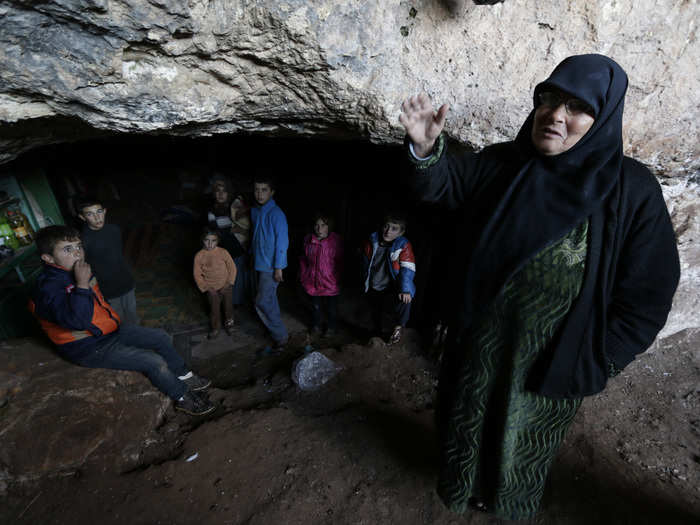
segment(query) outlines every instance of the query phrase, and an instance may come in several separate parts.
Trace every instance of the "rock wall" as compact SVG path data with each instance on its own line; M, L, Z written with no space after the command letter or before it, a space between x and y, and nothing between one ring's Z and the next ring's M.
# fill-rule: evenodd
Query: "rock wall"
M397 120L401 101L410 94L425 90L435 101L451 103L447 133L475 148L514 137L531 106L531 90L565 56L588 52L604 53L619 61L630 77L624 133L627 153L650 165L665 181L665 190L680 235L684 274L677 309L666 333L688 326L700 286L695 268L700 255L692 242L700 232L695 212L698 195L698 142L700 55L697 39L698 1L692 0L651 1L555 0L544 3L533 0L513 0L488 6L461 1L461 12L449 13L443 0L400 0L374 1L322 0L53 0L49 1L5 0L0 7L0 164L40 144L73 140L108 132L195 135L238 132L363 138L377 143L399 143L403 132Z
M402 134L397 118L401 99L421 89L453 106L448 128L451 135L476 147L511 138L530 109L532 88L566 55L588 52L606 53L621 63L630 76L625 133L629 153L667 174L686 173L698 165L698 85L700 66L697 39L698 2L681 0L659 3L651 1L556 1L515 0L488 6L466 2L461 14L451 15L440 0L371 2L282 0L56 0L38 3L27 0L9 0L0 5L0 86L1 160L7 160L34 143L71 138L68 133L18 135L16 126L40 119L50 128L58 117L73 117L95 129L125 132L161 132L198 135L238 131L349 135L379 142L398 142Z

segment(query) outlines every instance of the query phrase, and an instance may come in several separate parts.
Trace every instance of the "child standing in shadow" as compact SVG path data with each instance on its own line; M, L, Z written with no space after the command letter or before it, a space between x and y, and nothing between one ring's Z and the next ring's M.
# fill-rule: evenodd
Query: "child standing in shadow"
M224 327L228 335L232 335L234 322L233 315L232 288L236 279L237 269L235 264L227 250L218 246L220 238L218 230L211 228L205 228L202 238L203 248L195 255L193 271L195 281L200 291L207 294L210 306L210 317L211 329L208 336L211 340L217 336L221 327L221 303L223 302L225 319Z
M311 299L312 307L312 313L311 332L317 334L322 332L321 328L322 302L325 303L327 315L327 327L325 336L333 336L337 327L337 302L340 290L340 284L343 262L343 248L342 237L333 231L333 219L327 214L319 212L314 216L313 232L304 237L303 253L300 257L300 281L302 286Z
M363 253L365 288L371 307L373 331L381 334L383 313L387 305L390 306L393 328L387 343L393 345L400 343L410 315L411 303L416 291L414 279L416 269L414 252L411 244L404 235L406 228L406 220L402 213L389 213L384 217L382 229L372 233L365 243Z

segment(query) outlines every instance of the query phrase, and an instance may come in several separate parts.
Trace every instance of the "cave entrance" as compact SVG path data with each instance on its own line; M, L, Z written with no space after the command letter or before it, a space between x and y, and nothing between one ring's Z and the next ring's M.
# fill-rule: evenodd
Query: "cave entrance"
M0 168L0 190L9 188L14 180L22 190L36 177L45 177L64 223L81 227L73 204L79 194L96 195L108 210L107 220L122 227L126 254L135 269L137 300L145 325L207 323L207 308L193 282L191 272L193 256L199 248L199 238L211 200L211 178L217 174L229 178L236 193L242 193L252 204L252 175L255 170L267 170L276 176L279 185L274 198L288 218L290 245L284 285L279 289L282 308L300 308L299 319L305 318L302 294L297 277L298 259L304 235L310 231L314 211L329 210L336 219L336 231L344 237L346 258L341 308L351 324L364 314L360 253L362 242L378 227L386 210L400 210L409 218L407 235L414 247L417 265L416 282L418 292L412 307L410 326L426 326L434 321L434 312L426 306L426 294L436 223L435 215L413 204L402 179L403 148L377 145L362 141L337 141L300 138L263 138L251 136L219 136L199 138L127 135L37 148ZM40 268L37 256L30 256L17 265L18 271L11 271L12 258L2 259L2 337L23 336L37 332L34 322L24 311L31 284ZM54 211L44 218L30 217L35 227L55 221ZM27 209L49 206L44 196L26 204ZM28 191L21 193L26 201L32 201ZM353 304L342 307L345 300Z

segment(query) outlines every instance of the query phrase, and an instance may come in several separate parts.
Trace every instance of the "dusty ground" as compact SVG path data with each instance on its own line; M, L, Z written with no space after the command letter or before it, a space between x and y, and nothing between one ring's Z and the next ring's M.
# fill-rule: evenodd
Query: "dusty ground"
M216 380L211 396L221 407L203 421L171 413L170 417L186 434L179 453L167 461L121 475L96 469L11 490L0 509L0 523L123 524L393 524L398 523L493 524L502 522L485 514L455 515L447 512L435 494L435 438L432 422L436 365L424 357L412 334L401 347L389 349L375 339L365 346L349 343L354 334L342 332L335 341L309 340L299 331L286 356L254 358L260 340L243 346L221 340L216 348L194 344L193 355L197 369ZM542 512L531 524L700 524L700 331L687 331L661 342L612 382L604 394L585 401L553 468ZM291 364L308 342L346 368L318 392L303 393L289 380Z

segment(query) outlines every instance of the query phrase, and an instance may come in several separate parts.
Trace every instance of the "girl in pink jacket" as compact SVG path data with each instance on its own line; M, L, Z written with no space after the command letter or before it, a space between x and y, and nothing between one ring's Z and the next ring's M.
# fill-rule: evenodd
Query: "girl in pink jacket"
M337 233L333 232L333 220L328 214L318 213L314 216L313 233L307 235L304 239L303 253L300 258L300 282L305 291L310 297L312 305L312 316L311 331L317 334L321 333L321 306L322 300L326 303L327 317L327 324L326 337L334 334L336 329L337 307L337 300L340 290L340 279L342 271L343 251L342 239Z

